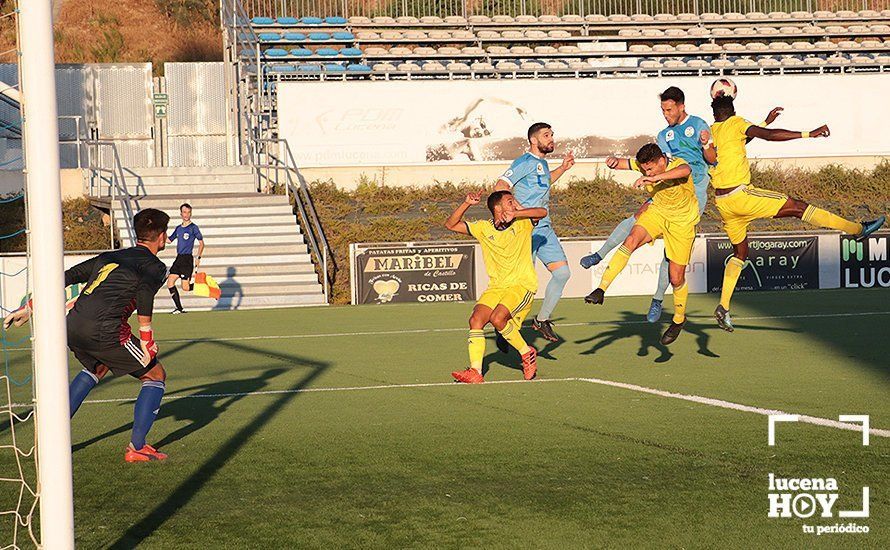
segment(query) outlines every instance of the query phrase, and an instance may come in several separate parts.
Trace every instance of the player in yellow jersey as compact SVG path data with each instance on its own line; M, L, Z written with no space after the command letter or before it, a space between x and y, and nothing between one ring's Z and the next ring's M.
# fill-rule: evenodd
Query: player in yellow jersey
M768 141L786 141L795 139L829 137L830 131L826 124L808 132L763 128L736 115L732 96L719 96L711 102L715 121L711 128L713 143L706 144L705 155L708 162L717 164L711 170L711 184L715 190L717 208L721 215L725 230L734 249L733 256L726 265L720 302L715 311L715 317L719 326L730 333L734 330L729 312L731 297L748 255L747 227L755 219L793 217L820 227L839 230L863 239L880 228L885 220L884 215L873 221L853 222L802 201L780 193L750 186L751 175L749 162L746 153L746 143L756 137Z
M607 158L607 165L620 169L638 170L643 174L633 186L646 189L652 194L652 203L637 218L630 234L612 257L598 287L585 298L586 303L603 304L605 292L616 277L625 267L633 251L661 236L664 240L669 266L669 279L674 291L674 315L670 325L661 338L661 343L667 345L675 341L681 332L686 320L685 314L688 291L685 279L685 271L690 259L695 238L695 228L700 218L698 200L695 193L691 167L681 158L669 159L656 144L647 144L638 151L635 159L618 159L614 157Z
M473 236L480 244L490 284L476 304L470 317L468 346L470 365L467 369L451 373L456 381L466 383L483 383L482 364L485 351L484 328L489 322L521 356L524 378L529 381L536 376L536 350L527 344L520 333L522 322L529 313L538 285L532 255L532 220L539 220L547 216L546 208L522 208L510 191L495 191L488 196L487 205L494 219L465 222L462 217L470 207L480 202L480 193L470 193L445 222L445 227L452 231Z

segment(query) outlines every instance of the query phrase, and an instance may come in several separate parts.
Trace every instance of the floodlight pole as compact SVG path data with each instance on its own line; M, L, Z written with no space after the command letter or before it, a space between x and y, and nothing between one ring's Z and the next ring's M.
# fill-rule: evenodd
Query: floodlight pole
M62 222L60 171L51 0L27 0L19 3L21 85L26 191L29 226L30 274L32 279L33 311L32 319L35 384L37 447L41 547L54 550L74 549L72 469L69 409Z

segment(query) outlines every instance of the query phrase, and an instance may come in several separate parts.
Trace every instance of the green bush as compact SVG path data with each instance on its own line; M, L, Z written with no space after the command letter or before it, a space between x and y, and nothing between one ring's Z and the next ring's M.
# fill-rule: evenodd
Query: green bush
M89 201L83 198L68 199L63 202L63 219L64 245L66 251L97 250L104 250L109 248L110 242L109 229L103 222L101 212L90 205ZM8 203L0 204L0 235L7 235L18 231L26 226L25 205L23 199ZM22 234L10 239L0 239L0 252L9 253L26 251L27 241L26 235Z
M312 196L339 268L333 289L333 303L348 303L350 298L348 249L350 243L417 241L463 238L450 233L442 227L444 220L467 192L480 189L478 185L455 185L449 182L426 186L392 188L364 179L355 191L347 192L336 188L332 181L315 181L310 186ZM851 219L870 219L880 213L890 212L890 161L885 161L872 170L859 170L833 165L814 170L754 166L752 184L796 197L829 209ZM618 183L611 178L599 177L591 180L574 181L554 189L551 195L551 212L558 234L565 237L606 236L618 222L634 212L648 195ZM755 225L758 230L806 229L806 225L795 219L761 220ZM712 199L698 228L700 232L720 232L722 225ZM477 207L470 212L470 218L487 216L483 208Z

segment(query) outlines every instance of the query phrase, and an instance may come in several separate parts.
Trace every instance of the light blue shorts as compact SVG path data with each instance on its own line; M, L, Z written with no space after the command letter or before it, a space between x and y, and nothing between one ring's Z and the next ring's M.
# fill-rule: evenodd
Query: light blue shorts
M553 228L549 225L539 225L534 228L532 235L532 253L546 265L557 262L567 262L567 258L565 253Z

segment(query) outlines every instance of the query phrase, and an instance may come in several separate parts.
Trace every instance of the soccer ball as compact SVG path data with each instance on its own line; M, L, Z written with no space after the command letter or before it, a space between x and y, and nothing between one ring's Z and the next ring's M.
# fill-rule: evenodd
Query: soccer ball
M711 98L714 99L718 97L725 96L735 98L737 94L737 86L733 81L727 78L721 78L714 81L711 86L710 91Z

